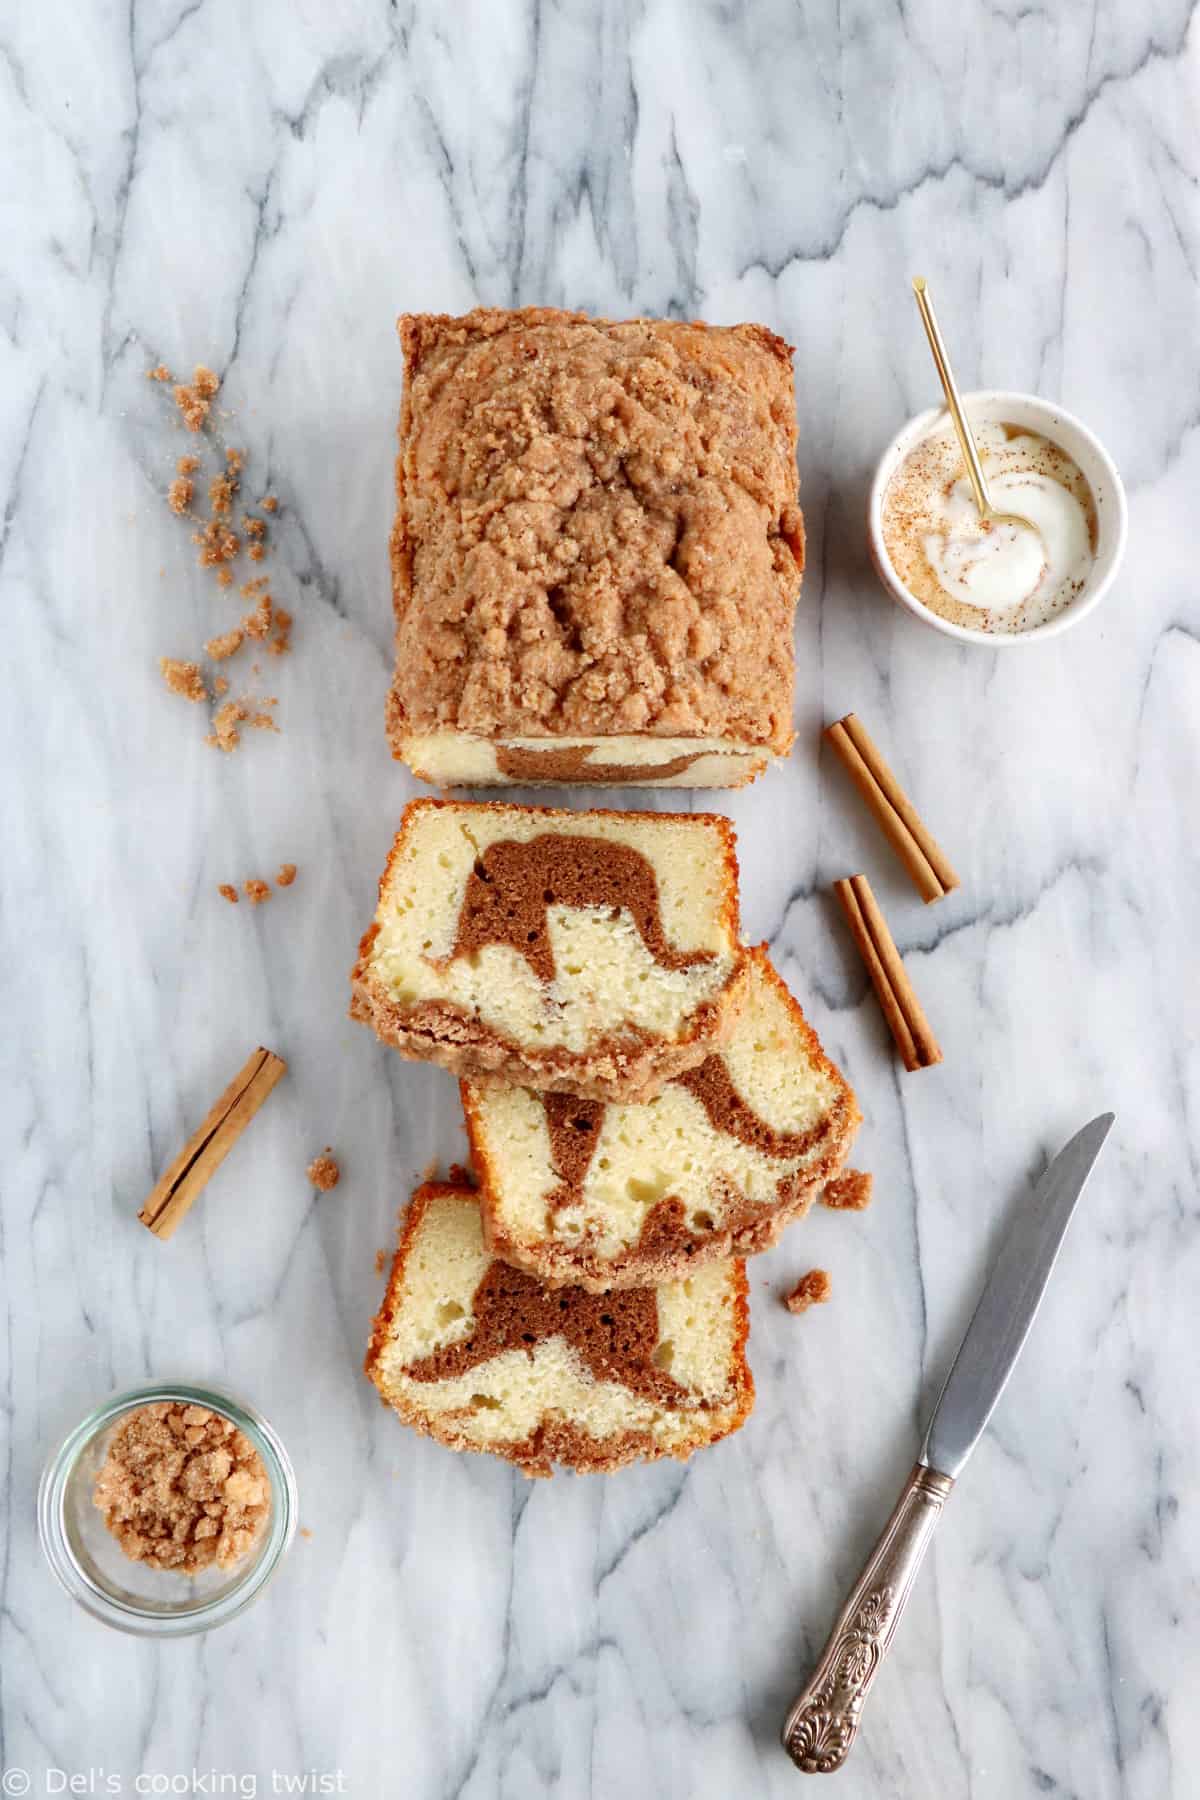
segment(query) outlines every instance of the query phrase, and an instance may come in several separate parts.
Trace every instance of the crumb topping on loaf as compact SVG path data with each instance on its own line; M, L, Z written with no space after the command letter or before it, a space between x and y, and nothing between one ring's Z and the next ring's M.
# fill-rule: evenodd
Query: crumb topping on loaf
M803 521L797 504L796 439L790 348L766 328L641 319L617 323L549 309L479 310L460 318L409 315L400 320L406 375L392 547L398 649L389 723L398 752L408 734L450 727L487 736L644 733L731 737L785 752L791 740L792 615L803 565Z

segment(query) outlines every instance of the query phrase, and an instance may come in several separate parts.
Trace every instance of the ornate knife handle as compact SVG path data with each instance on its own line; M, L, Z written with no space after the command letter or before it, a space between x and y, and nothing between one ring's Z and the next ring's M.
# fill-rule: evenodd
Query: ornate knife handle
M952 1478L918 1463L836 1622L813 1677L788 1714L783 1731L783 1745L802 1772L823 1773L840 1769L852 1746L865 1700L891 1641L943 1507L954 1485Z

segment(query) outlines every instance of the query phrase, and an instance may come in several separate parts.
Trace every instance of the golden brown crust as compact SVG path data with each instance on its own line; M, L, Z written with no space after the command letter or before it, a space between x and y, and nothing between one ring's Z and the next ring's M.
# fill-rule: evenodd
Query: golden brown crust
M785 755L792 740L791 620L805 557L795 464L796 435L790 345L763 326L642 319L614 321L551 308L479 309L465 315L408 315L397 321L405 360L391 553L398 664L386 714L393 753L402 759L409 732L441 726L497 737L512 735L733 735Z
M637 1461L656 1461L668 1456L686 1462L697 1449L738 1431L754 1406L754 1382L745 1354L750 1325L748 1281L744 1263L737 1261L734 1270L735 1335L731 1354L734 1402L732 1408L697 1408L698 1416L710 1420L714 1409L724 1414L721 1426L669 1450L661 1445L646 1431L630 1430L598 1441L566 1420L545 1420L524 1440L488 1444L486 1452L516 1465L529 1477L549 1477L557 1465L581 1473L608 1473ZM477 1196L473 1189L453 1182L425 1182L415 1191L404 1215L386 1290L373 1322L363 1370L376 1387L382 1403L397 1413L404 1423L453 1450L481 1453L481 1445L453 1427L453 1414L432 1415L386 1392L381 1362L401 1305L406 1260L428 1206L441 1197Z
M766 943L747 950L747 971L755 963L784 997L795 1028L804 1039L807 1057L836 1085L839 1097L820 1126L824 1142L821 1154L804 1169L780 1178L772 1205L754 1204L727 1187L725 1216L711 1230L698 1233L686 1227L679 1202L664 1198L647 1218L640 1240L613 1258L602 1257L585 1243L518 1239L505 1229L499 1199L500 1178L489 1159L478 1099L470 1082L461 1082L460 1089L473 1166L479 1182L485 1243L501 1259L539 1277L547 1286L578 1285L594 1292L679 1279L702 1263L763 1253L777 1243L788 1225L802 1217L842 1171L862 1119L853 1090L825 1051L795 998L770 963ZM676 1209L673 1218L662 1216L669 1205Z
M698 1004L681 1036L671 1041L633 1030L599 1040L585 1056L560 1048L538 1050L524 1046L451 1002L428 1001L410 1005L399 1004L374 977L369 961L379 926L377 919L365 931L351 978L350 1017L370 1026L381 1040L412 1060L432 1062L456 1075L492 1085L521 1085L544 1090L572 1092L599 1099L632 1100L653 1098L668 1078L697 1066L731 1032L744 997L746 965L740 957L718 997ZM535 813L548 820L568 820L576 825L590 817L623 819L629 816L615 809L516 808L501 802L465 802L422 797L407 804L378 886L381 904L409 832L422 810L473 806L480 811ZM733 943L740 935L736 838L730 821L720 815L657 813L653 817L668 824L707 822L720 837L725 893L721 919Z

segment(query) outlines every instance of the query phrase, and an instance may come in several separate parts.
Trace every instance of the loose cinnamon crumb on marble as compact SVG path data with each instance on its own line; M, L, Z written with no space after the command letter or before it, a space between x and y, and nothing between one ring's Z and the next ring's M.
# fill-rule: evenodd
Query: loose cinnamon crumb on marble
M229 1419L204 1407L157 1401L127 1414L114 1429L93 1492L93 1502L127 1557L157 1568L193 1574L215 1562L221 1568L233 1567L251 1549L266 1520L270 1502L270 1482L254 1444Z
M378 1277L383 1274L388 1262L389 1257L391 1253L389 1249L385 1248L379 1248L375 1254L375 1271Z
M216 518L227 518L231 512L238 485L236 478L226 474L218 474L211 479L209 486L209 499L212 516Z
M234 448L227 448L225 454L227 466L236 474L240 474L244 466L244 451Z
M164 657L160 661L160 667L164 681L170 691L194 703L207 701L208 694L200 668L195 662Z
M190 476L195 474L201 466L199 457L191 455L185 455L178 459L176 467L177 473L181 476Z
M220 387L219 378L203 365L197 365L191 384L182 384L175 387L174 398L186 428L192 432L199 432L208 418L213 400Z
M246 879L242 885L247 898L251 904L257 906L272 898L270 884L260 879Z
M240 742L239 725L248 718L248 710L241 701L230 699L219 707L213 718L213 730L206 740L210 745L228 753L236 749Z
M304 1527L300 1527L299 1532L300 1536L307 1541L311 1540L313 1535L311 1529Z
M241 628L246 636L258 640L266 639L271 630L273 621L273 602L269 593L264 593L259 599L255 609L243 618Z
M217 570L217 581L220 586L224 588L232 587L234 578L231 572L228 568L222 567Z
M228 693L230 684L228 680L223 676L218 676L213 683L213 691L216 696L220 697Z
M873 1176L869 1173L856 1170L848 1170L827 1184L821 1196L822 1204L834 1210L863 1210L871 1204L873 1189Z
M276 884L280 887L288 887L294 883L297 873L297 866L293 863L286 863L281 865L276 878Z
M289 652L291 645L291 632L293 621L292 614L285 609L276 606L274 610L274 633L267 647L270 654L280 656Z
M789 1311L797 1314L807 1310L811 1305L827 1303L831 1293L831 1281L827 1270L814 1269L807 1272L785 1298L785 1303Z
M223 883L218 886L218 893L227 901L231 904L237 905L239 901L239 896L236 887L228 883Z
M186 515L191 506L194 495L194 483L189 477L178 476L171 483L167 491L168 504L173 513L180 516Z
M201 567L217 567L235 560L241 549L241 540L218 517L206 522L200 531L193 534L193 542L200 546L198 561Z
M321 1192L331 1191L340 1181L340 1167L331 1154L330 1146L325 1146L325 1152L312 1160L307 1171L309 1182Z
M249 546L247 552L250 560L257 563L265 559L265 548L263 544L258 542L252 542Z
M277 513L279 504L278 499L274 494L268 494L261 499L259 503L260 509L270 514Z
M207 641L205 645L205 652L213 661L223 661L234 655L241 646L244 637L243 628L238 626Z
M265 521L247 514L242 517L242 527L247 536L256 540L262 540L266 538L267 527Z
M165 365L161 363L147 371L147 379L163 383L170 383L172 379L171 373Z

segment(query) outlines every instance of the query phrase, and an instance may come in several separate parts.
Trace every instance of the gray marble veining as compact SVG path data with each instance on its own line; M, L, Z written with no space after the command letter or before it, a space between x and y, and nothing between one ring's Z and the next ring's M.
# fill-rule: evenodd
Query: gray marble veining
M1200 1177L1197 791L1200 787L1200 133L1200 26L1178 0L1036 6L686 0L342 4L48 0L0 18L4 254L0 271L0 608L4 621L0 889L3 929L0 1413L0 1763L44 1792L337 1791L375 1797L785 1796L800 1780L777 1747L778 1724L898 1486L1012 1198L1079 1122L1111 1105L1119 1120L1013 1384L952 1501L839 1795L1183 1799L1197 1790ZM391 645L386 562L401 309L459 310L478 300L763 320L794 342L810 564L797 621L799 743L788 767L727 802L740 833L747 932L766 939L860 1094L878 1199L863 1216L815 1215L751 1268L757 1409L742 1434L693 1463L541 1485L415 1439L384 1414L358 1370L379 1287L373 1261L417 1172L462 1150L452 1082L393 1057L345 1019L346 975L408 782L387 757L381 722ZM963 649L904 618L873 584L862 529L865 483L884 441L936 388L906 281L928 274L964 385L1035 388L1080 413L1108 444L1130 486L1130 555L1114 595L1075 635L1007 655ZM36 1547L35 1481L55 1438L112 1388L172 1372L211 1377L259 1403L290 1445L308 1530L264 1601L220 1634L160 1648L103 1632L56 1590ZM224 759L156 672L235 617L161 497L185 440L148 366L220 371L223 439L248 451L248 490L282 498L269 574L296 619L294 655L265 670L283 728ZM853 706L869 720L964 875L961 891L922 910L817 738L817 726ZM169 1247L136 1224L136 1207L187 1128L258 1040L288 1055L291 1074ZM942 1068L904 1078L828 891L835 875L869 871L947 1053ZM300 879L259 911L225 906L215 888L293 860ZM795 1320L776 1303L780 1286L814 1263L832 1271L833 1304ZM326 1141L343 1157L343 1185L316 1201L303 1170Z

